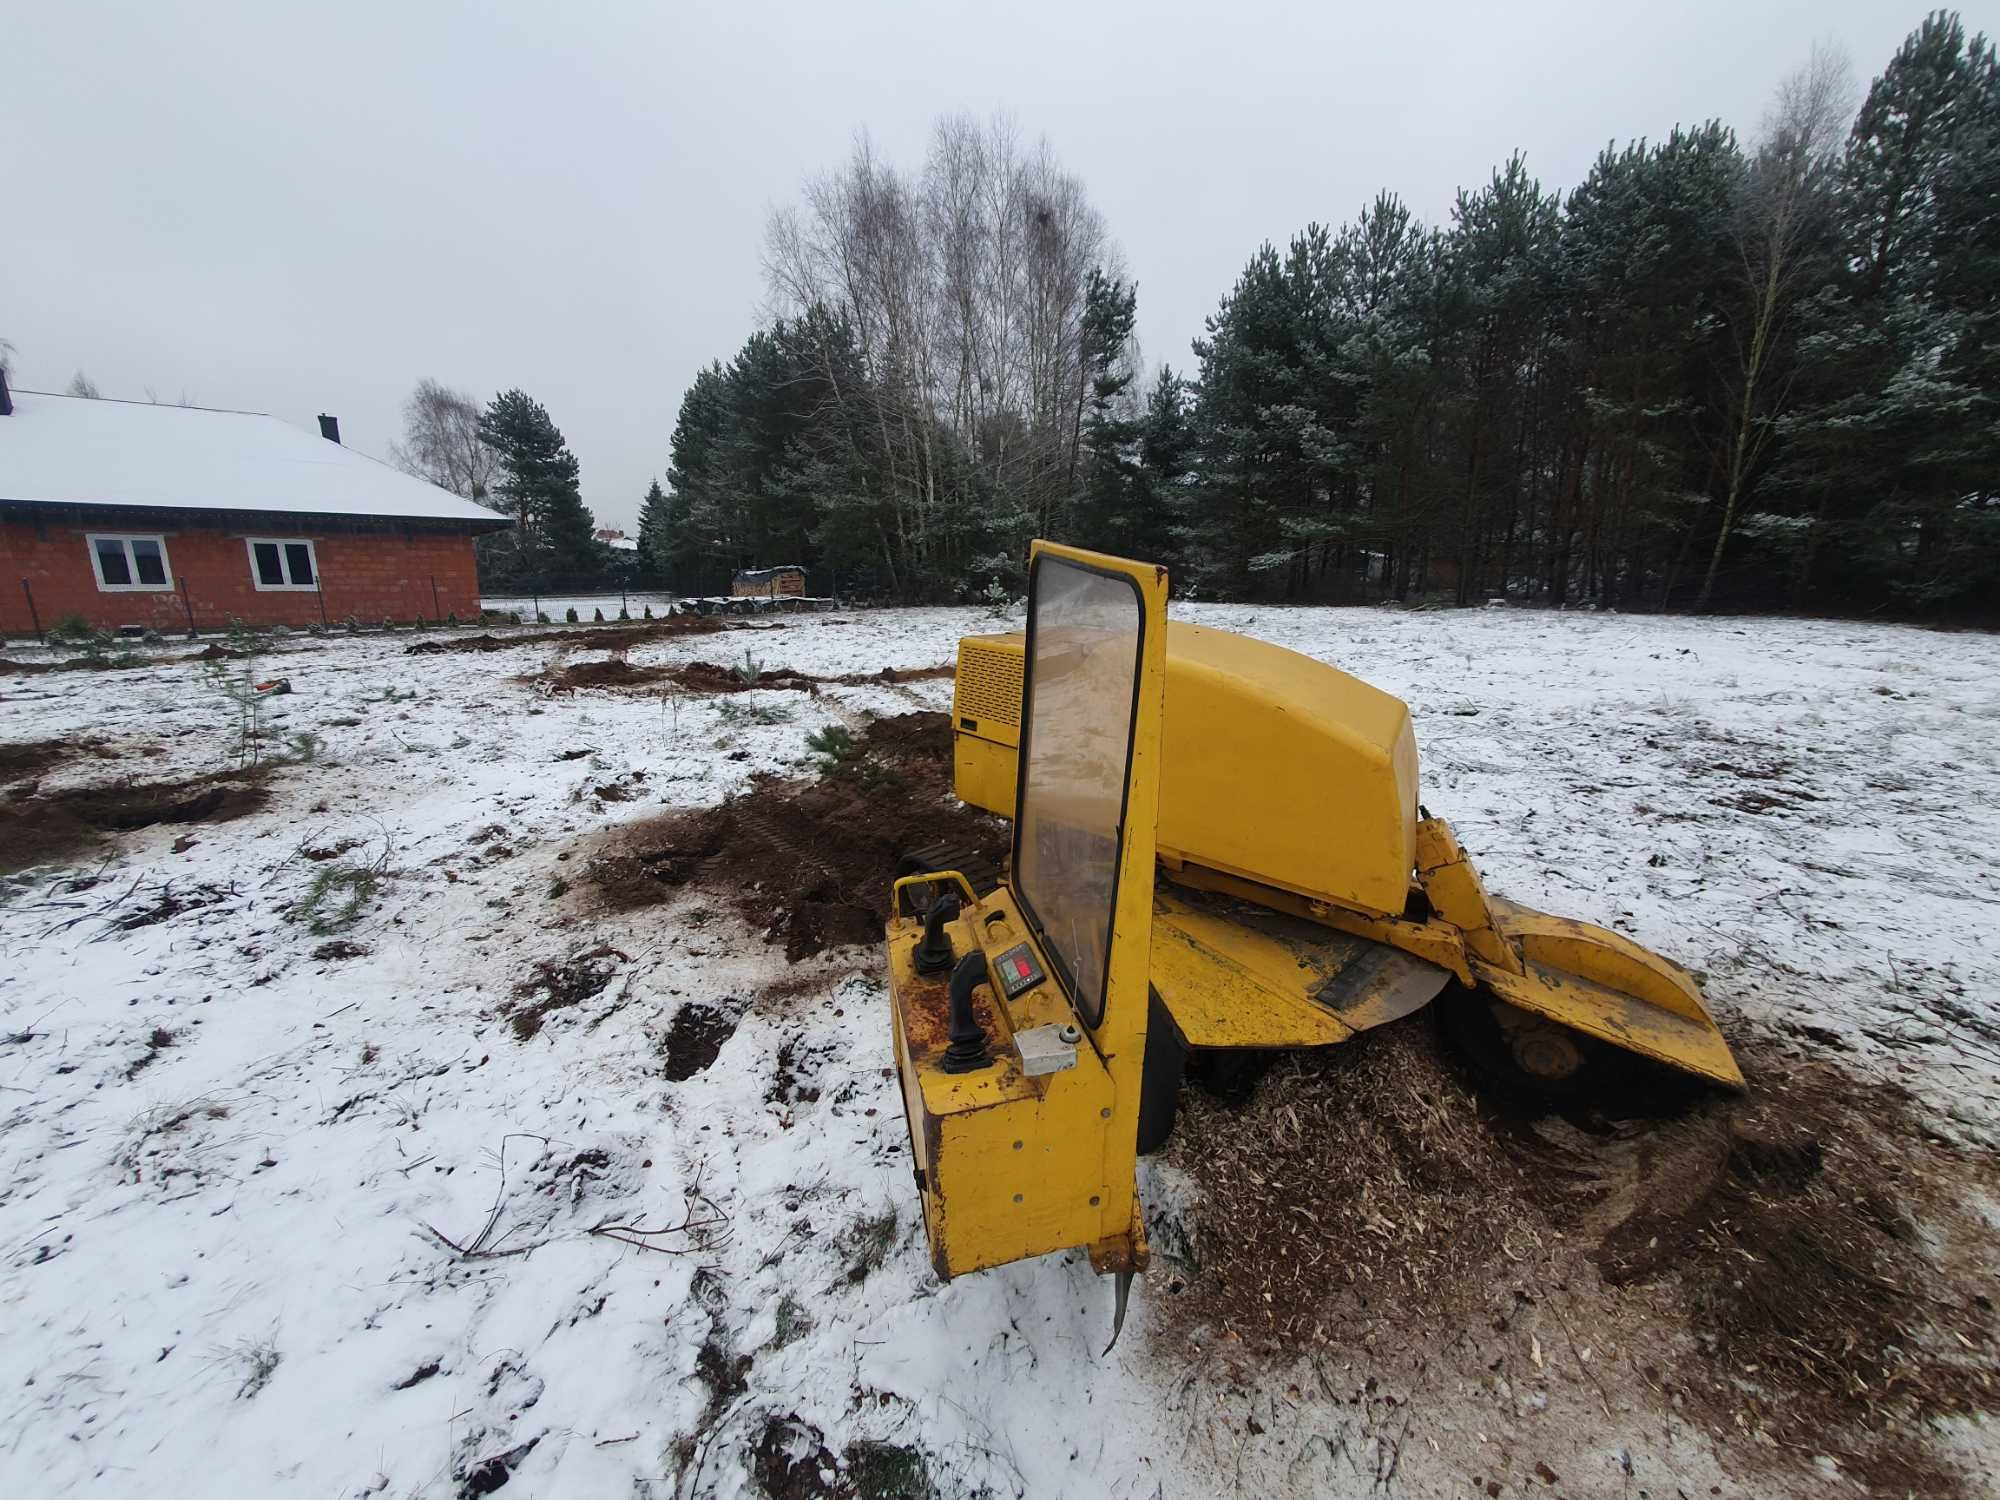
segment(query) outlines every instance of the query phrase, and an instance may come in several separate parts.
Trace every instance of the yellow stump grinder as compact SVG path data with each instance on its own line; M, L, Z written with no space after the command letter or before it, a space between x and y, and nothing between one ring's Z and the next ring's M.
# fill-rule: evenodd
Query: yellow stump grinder
M1688 972L1614 932L1490 896L1448 825L1419 806L1416 744L1406 704L1318 660L1234 633L1166 620L1165 569L1038 541L1031 548L1026 631L961 640L954 693L955 787L960 799L1014 820L1006 879L925 850L898 880L887 945L895 1051L932 1261L941 1278L1075 1247L1117 1280L1117 1319L1148 1252L1135 1181L1136 1156L1164 1142L1189 1053L1219 1058L1338 1043L1442 999L1447 1026L1473 1060L1509 1088L1557 1096L1599 1089L1637 1059L1733 1089L1744 1081Z

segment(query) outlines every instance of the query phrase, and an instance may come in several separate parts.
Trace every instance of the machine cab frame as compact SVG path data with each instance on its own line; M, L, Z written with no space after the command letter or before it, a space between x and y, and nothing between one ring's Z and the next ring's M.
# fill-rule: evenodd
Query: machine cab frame
M937 874L906 878L887 934L895 1050L933 1263L942 1278L1068 1248L1085 1247L1098 1271L1128 1273L1144 1267L1146 1247L1134 1178L1147 1021L1168 584L1164 569L1037 541L1030 552L1028 623L1013 857L1009 880L982 898L960 877L961 902L932 909L928 920L900 915L903 887L941 879Z

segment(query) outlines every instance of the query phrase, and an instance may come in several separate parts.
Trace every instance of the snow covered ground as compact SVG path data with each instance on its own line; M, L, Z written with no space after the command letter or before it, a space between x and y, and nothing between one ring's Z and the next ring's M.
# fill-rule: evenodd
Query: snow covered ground
M530 681L560 646L411 656L399 635L282 641L264 665L291 682L279 729L318 736L318 756L277 772L266 808L230 822L161 825L118 836L87 888L43 868L10 882L0 912L0 1494L351 1495L743 1495L789 1472L806 1493L1195 1496L1243 1490L1301 1493L1675 1495L1772 1493L1728 1442L1676 1412L1603 1401L1587 1369L1543 1361L1543 1334L1480 1335L1510 1363L1428 1371L1393 1348L1336 1350L1311 1384L1191 1345L1166 1296L1142 1280L1123 1342L1103 1359L1111 1292L1079 1262L1054 1257L937 1286L923 1252L874 952L846 949L793 967L698 892L632 914L601 911L572 876L612 826L720 800L760 770L803 771L810 730L949 702L949 679L738 696L547 694ZM1915 1089L1954 1137L1984 1150L2000 1141L2000 1051L1990 1039L2000 975L2000 639L1851 623L1191 606L1176 612L1320 655L1410 700L1429 807L1451 818L1496 892L1622 929L1702 972L1721 1024L1823 1031L1857 1071ZM101 740L42 778L43 791L125 775L164 780L223 768L234 736L194 665L0 678L6 741ZM1000 627L979 609L834 613L636 647L633 663L756 660L826 676L946 664L959 634ZM381 870L357 924L332 938L289 915L325 869ZM1973 1423L1944 1434L1971 1473L1995 1479L1993 1434ZM720 1053L701 1067L699 1017L722 1017ZM525 1036L509 1016L579 993Z

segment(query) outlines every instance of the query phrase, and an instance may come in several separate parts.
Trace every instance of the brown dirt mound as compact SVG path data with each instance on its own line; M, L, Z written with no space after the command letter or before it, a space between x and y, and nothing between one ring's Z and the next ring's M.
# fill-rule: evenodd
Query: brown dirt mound
M262 770L215 772L174 782L127 782L20 797L0 810L0 873L11 873L37 865L73 860L94 851L103 833L132 831L161 824L218 823L241 817L264 806L269 797Z
M23 662L0 658L0 677L15 675L37 675L51 672L74 671L116 671L157 665L161 659L143 657L135 653L127 652L111 656L95 656L77 655L54 661Z
M950 664L918 669L883 668L879 672L821 676L796 672L786 667L761 667L754 680L744 677L733 665L701 662L672 665L633 665L619 655L605 661L582 663L542 673L535 679L547 684L552 692L567 693L581 688L611 690L642 689L669 684L690 692L707 695L730 694L762 690L786 690L816 693L820 685L889 685L949 677L955 670Z
M677 813L615 831L618 844L592 861L586 875L616 909L662 902L681 886L695 881L727 891L744 918L784 946L793 961L834 946L878 942L889 913L889 890L903 853L944 840L986 851L997 865L1008 844L1006 824L955 802L951 795L950 717L940 713L913 713L875 720L856 739L856 751L833 771L809 781L759 775L749 790L711 810Z
M681 686L692 691L707 693L733 693L756 690L775 689L815 692L820 679L782 667L761 667L754 680L745 679L733 666L695 661L670 670L665 674Z
M883 684L888 685L953 677L956 666L950 662L929 667L900 669L885 667L874 673L855 673L820 679L821 681L854 686Z
M579 627L500 636L489 633L452 639L423 641L406 647L406 654L426 655L471 652L485 653L528 645L556 643L568 649L624 651L653 640L689 635L708 634L728 628L723 620L699 616L676 616L656 621L587 628Z
M100 740L85 737L76 739L58 739L0 744L0 785L39 776L56 767L87 754L102 758L113 757L118 753Z
M1358 1340L1382 1318L1452 1317L1459 1294L1484 1284L1478 1270L1499 1254L1503 1235L1531 1209L1526 1168L1497 1142L1466 1079L1442 1053L1429 1017L1419 1016L1332 1048L1284 1055L1257 1085L1250 1102L1239 1107L1188 1087L1164 1161L1188 1175L1196 1190L1187 1222L1172 1217L1155 1241L1187 1278L1179 1311L1265 1349Z
M763 669L754 680L747 680L730 666L701 662L672 665L634 665L619 654L605 660L580 663L542 673L535 680L545 683L554 693L571 693L578 689L633 690L670 685L703 695L728 694L759 690L793 690L814 693L820 680L782 667Z
M1776 1452L1834 1453L1849 1471L1894 1489L1948 1494L1910 1439L1928 1417L2000 1410L1992 1291L2000 1240L1964 1202L1995 1175L1991 1156L1940 1140L1904 1093L1762 1036L1736 1038L1752 1087L1744 1098L1663 1088L1655 1118L1610 1118L1586 1111L1532 1120L1497 1110L1442 1047L1435 1026L1418 1016L1327 1050L1284 1057L1236 1107L1189 1088L1165 1160L1190 1183L1148 1214L1174 1323L1213 1329L1258 1351L1289 1356L1316 1344L1363 1345L1379 1334L1405 1347L1491 1314L1490 1295L1540 1265L1597 1281L1614 1308L1662 1308L1682 1326L1659 1330L1659 1381L1718 1428L1769 1434Z
M1727 1392L1706 1385L1721 1415L1804 1444L1828 1428L1857 1423L1875 1435L1897 1422L2000 1409L1992 1286L2000 1265L2000 1245L1968 1200L1996 1176L1993 1158L1936 1136L1906 1091L1820 1060L1777 1061L1775 1047L1750 1052L1750 1093L1737 1105L1725 1173L1713 1195L1682 1216L1638 1217L1605 1240L1599 1259L1628 1278L1677 1275L1689 1321ZM1896 1445L1864 1442L1849 1464L1901 1489Z

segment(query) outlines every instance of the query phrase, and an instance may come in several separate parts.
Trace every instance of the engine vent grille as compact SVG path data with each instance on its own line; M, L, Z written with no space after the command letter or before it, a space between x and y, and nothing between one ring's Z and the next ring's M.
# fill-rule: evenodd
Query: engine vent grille
M1000 726L1019 731L1024 667L1022 649L1017 645L1010 649L988 645L972 640L961 641L955 689L955 712L961 722L969 718L984 726Z

